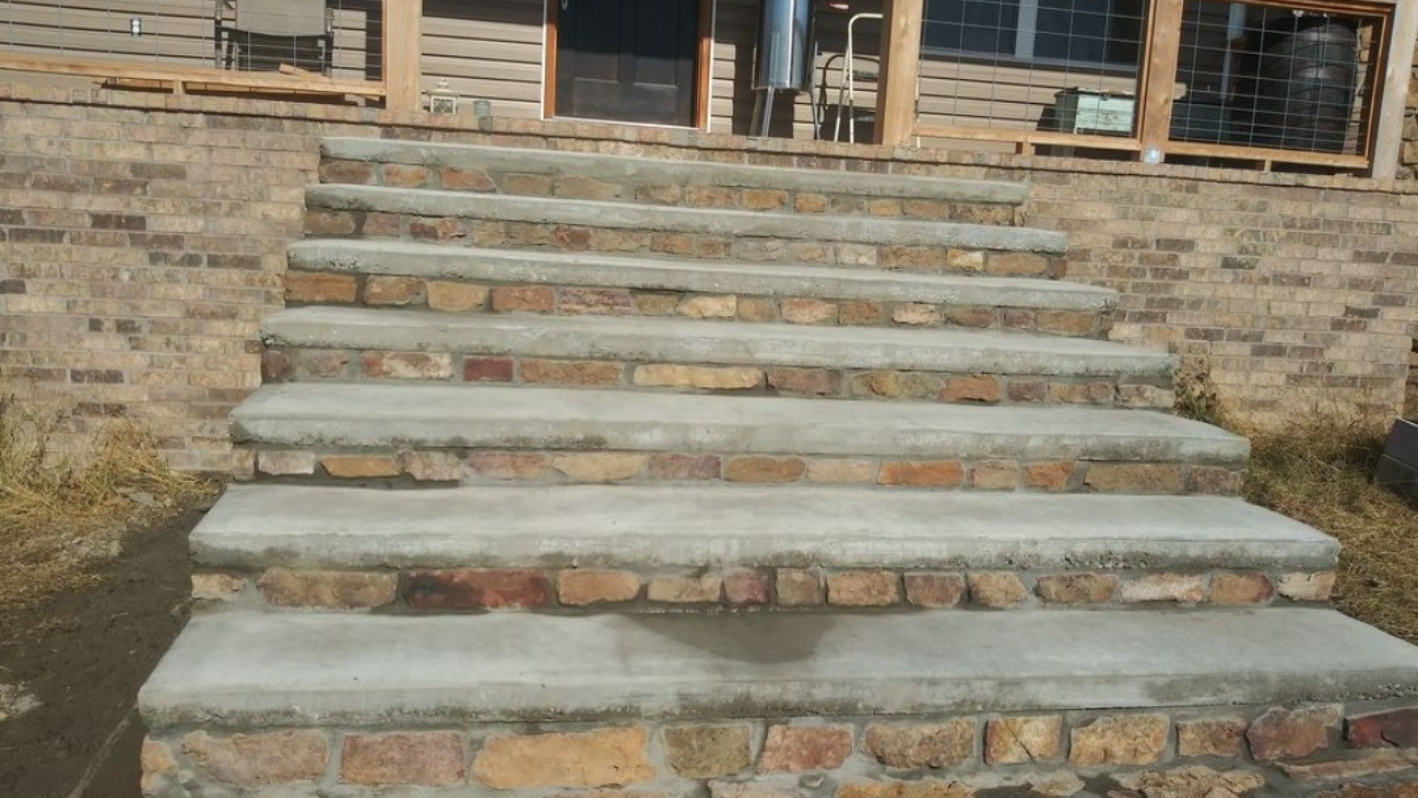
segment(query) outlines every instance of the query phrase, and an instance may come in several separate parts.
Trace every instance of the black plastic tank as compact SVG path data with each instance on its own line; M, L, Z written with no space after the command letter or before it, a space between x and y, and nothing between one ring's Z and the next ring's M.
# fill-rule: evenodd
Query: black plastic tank
M1253 106L1250 143L1259 146L1322 152L1343 152L1354 104L1358 59L1357 26L1353 20L1312 14L1296 15L1284 12L1267 15L1261 28L1251 31L1254 63Z

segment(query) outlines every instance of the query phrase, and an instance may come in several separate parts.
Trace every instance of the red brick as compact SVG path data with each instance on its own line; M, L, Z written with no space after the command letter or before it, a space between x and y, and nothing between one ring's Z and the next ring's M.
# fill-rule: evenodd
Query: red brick
M1263 760L1306 757L1329 746L1330 730L1338 724L1341 714L1338 706L1320 706L1294 710L1272 708L1251 723L1246 733L1252 754L1256 759Z
M736 569L726 573L723 578L724 598L728 604L736 606L761 605L767 604L770 599L770 588L768 578L761 572L749 569Z
M1407 749L1418 748L1418 708L1410 707L1348 717L1346 721L1346 740L1351 748L1390 748L1394 747Z
M775 587L779 605L787 606L809 606L823 604L824 598L822 578L816 571L805 569L778 569L776 573Z
M513 379L514 361L510 358L475 358L471 357L464 361L463 374L463 380L468 381L508 382Z
M409 574L405 598L414 609L523 609L539 607L548 604L551 594L550 585L546 573L539 570L505 570L450 569L431 571L419 571Z

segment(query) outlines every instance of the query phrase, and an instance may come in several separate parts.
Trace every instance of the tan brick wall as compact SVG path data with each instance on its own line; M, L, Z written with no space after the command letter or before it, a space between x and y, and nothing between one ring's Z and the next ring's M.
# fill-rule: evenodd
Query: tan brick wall
M1071 233L1071 278L1117 288L1125 295L1114 338L1206 358L1224 397L1261 419L1323 401L1397 408L1407 370L1418 265L1418 181L1383 184L1369 180L941 151L892 150L797 141L751 141L722 134L498 119L489 133L366 109L293 103L0 86L0 235L0 379L38 398L77 401L76 435L109 416L125 416L154 425L172 462L182 468L227 470L230 459L225 414L259 382L258 319L281 304L284 245L300 234L303 185L315 178L320 135L387 135L675 157L1027 181L1035 186L1027 222Z

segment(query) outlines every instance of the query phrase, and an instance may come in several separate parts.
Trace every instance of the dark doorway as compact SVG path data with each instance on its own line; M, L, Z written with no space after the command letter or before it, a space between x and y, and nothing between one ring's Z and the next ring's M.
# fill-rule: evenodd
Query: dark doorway
M550 0L556 7L556 60L554 100L555 116L686 126L695 125L696 66L698 51L698 24L700 0Z

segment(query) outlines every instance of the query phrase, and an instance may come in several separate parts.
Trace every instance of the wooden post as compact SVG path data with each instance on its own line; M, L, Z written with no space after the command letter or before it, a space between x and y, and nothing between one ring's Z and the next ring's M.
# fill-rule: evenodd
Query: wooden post
M1409 85L1414 62L1415 44L1418 39L1418 2L1400 2L1395 5L1390 25L1390 39L1384 49L1386 55L1377 116L1373 122L1376 129L1373 137L1374 145L1371 155L1370 176L1379 179L1391 179L1395 177L1400 153Z
M904 144L912 138L916 120L916 105L924 0L884 0L882 29L880 79L877 96L877 116L876 135L877 143L892 146Z
M1155 0L1151 6L1145 50L1146 61L1140 87L1138 110L1140 114L1139 133L1141 149L1138 157L1145 159L1149 151L1164 152L1169 138L1179 55L1181 30L1183 21L1183 0Z
M386 109L401 113L415 112L421 108L421 42L422 0L383 0L383 74L386 90Z

